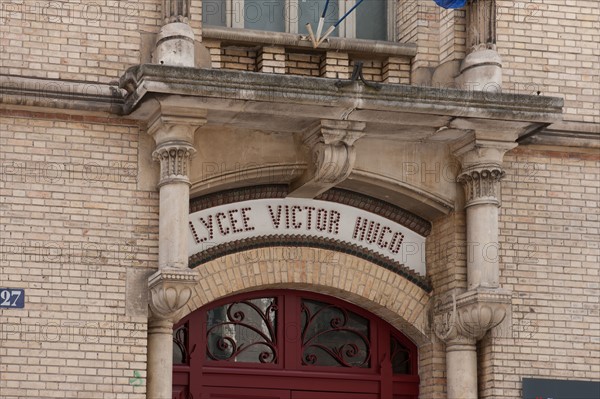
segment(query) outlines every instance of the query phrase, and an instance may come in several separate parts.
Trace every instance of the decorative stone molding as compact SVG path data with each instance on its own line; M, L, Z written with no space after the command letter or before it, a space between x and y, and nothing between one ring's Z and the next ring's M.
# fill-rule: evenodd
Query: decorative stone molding
M457 296L453 294L451 298L438 299L434 306L434 330L437 336L448 345L474 345L478 340L482 339L487 332L502 322L506 315L511 302L511 292L499 289L487 290L479 289L466 292Z
M149 278L148 284L150 292L149 303L151 314L154 319L175 322L178 320L181 310L189 300L193 294L193 287L197 284L199 277L197 271L190 269L184 269L166 268L158 271Z
M193 146L186 142L180 141L174 141L159 145L152 155L154 160L160 163L160 178L158 187L167 184L180 182L190 184L189 177L189 171L190 159L196 152Z
M355 162L355 151L354 142L364 135L365 123L361 122L322 120L315 126L308 130L304 137L303 144L308 150L309 155L308 168L305 174L292 184L289 197L313 198L342 182L350 175Z
M499 207L500 205L499 193L500 187L500 180L504 177L505 173L499 165L491 164L487 165L482 165L475 167L471 167L461 172L456 181L463 185L465 192L466 203L465 208L473 205L482 204L493 204Z

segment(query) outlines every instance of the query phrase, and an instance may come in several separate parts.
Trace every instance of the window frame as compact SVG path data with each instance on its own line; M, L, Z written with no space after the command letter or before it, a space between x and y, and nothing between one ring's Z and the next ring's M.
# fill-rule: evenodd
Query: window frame
M245 0L224 0L226 17L225 26L227 28L246 29L244 22L245 20L244 15L245 9L244 4ZM395 20L397 0L382 0L387 2L387 39L384 41L394 42L396 37L396 27ZM356 13L352 12L338 27L338 37L344 39L356 39ZM289 9L299 9L298 3L303 0L285 0L285 33L299 34L300 26L299 28L298 19L292 20L289 14ZM339 5L339 16L342 16L355 5L358 0L337 0ZM235 15L235 10L239 10L242 15ZM312 28L316 31L316 25ZM325 26L324 31L329 27Z

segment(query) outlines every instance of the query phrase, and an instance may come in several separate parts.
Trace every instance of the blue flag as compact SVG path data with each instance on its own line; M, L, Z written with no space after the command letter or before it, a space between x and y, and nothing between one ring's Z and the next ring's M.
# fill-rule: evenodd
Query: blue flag
M434 0L436 4L444 8L449 9L454 9L461 8L465 6L467 0Z

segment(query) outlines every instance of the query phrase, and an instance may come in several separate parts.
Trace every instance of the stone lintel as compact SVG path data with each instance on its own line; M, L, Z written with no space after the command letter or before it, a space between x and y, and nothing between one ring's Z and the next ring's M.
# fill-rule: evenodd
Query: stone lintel
M152 93L174 94L192 96L207 108L211 107L211 100L226 99L232 112L249 109L269 113L275 104L292 104L295 111L308 117L336 107L395 112L411 112L423 115L444 115L465 118L486 118L491 121L523 121L526 125L552 123L561 119L563 100L559 98L503 93L491 93L474 91L385 84L377 91L365 90L355 86L339 89L331 79L277 74L262 74L218 69L186 68L163 65L144 64L130 68L122 77L119 84L129 92L125 102L125 113L131 113L144 98Z

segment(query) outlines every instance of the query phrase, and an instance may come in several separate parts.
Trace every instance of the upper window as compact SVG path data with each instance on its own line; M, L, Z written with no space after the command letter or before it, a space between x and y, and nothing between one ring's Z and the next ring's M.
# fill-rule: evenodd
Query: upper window
M304 34L308 34L305 24L310 23L316 33L319 20L325 8L327 0L203 0L203 23L207 25ZM392 6L393 2L389 0L365 0L341 22L331 36L376 40L387 40L392 36L390 29L393 24L388 23L389 17L393 13ZM360 0L330 0L324 18L323 33L347 13Z

